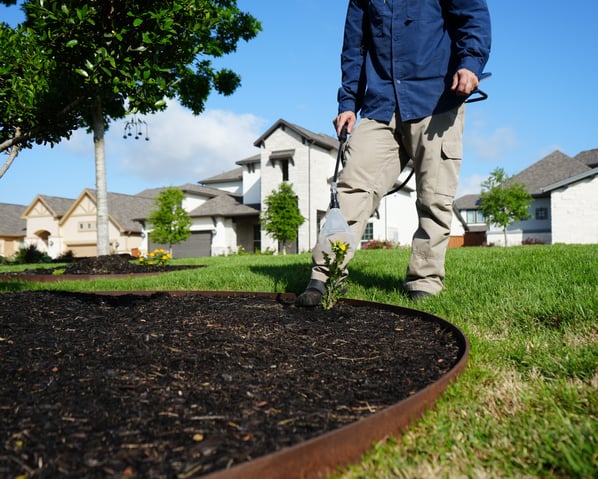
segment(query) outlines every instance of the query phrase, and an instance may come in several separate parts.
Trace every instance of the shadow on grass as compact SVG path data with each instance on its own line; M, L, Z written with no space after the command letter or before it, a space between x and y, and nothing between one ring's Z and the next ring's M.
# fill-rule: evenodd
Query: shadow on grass
M274 282L276 291L290 292L298 294L302 292L305 288L310 279L311 271L311 262L306 264L286 265L257 265L249 267L251 271L257 274L270 277ZM403 283L405 279L405 275L376 274L365 270L359 264L351 265L349 267L349 276L348 281L365 289L375 289L391 293L398 291L403 291Z

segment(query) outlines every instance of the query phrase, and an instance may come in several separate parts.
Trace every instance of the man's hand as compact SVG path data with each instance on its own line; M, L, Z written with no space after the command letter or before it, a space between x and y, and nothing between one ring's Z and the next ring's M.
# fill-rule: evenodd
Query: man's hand
M451 88L457 95L462 96L468 96L477 88L479 84L479 80L477 76L471 71L467 69L463 68L458 70L453 77L453 82Z
M336 129L337 135L340 138L343 127L347 124L347 133L350 134L352 133L352 129L356 122L356 116L355 112L351 111L346 111L339 114L333 121L333 123Z

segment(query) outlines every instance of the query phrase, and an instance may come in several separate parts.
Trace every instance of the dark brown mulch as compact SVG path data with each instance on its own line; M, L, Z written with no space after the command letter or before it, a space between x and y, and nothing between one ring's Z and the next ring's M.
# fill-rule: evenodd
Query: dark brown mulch
M300 442L372 414L417 392L447 372L460 357L459 344L453 333L424 318L340 303L332 310L295 308L291 304L253 296L237 297L174 296L167 293L116 296L42 291L1 294L0 304L0 477L71 478L135 477L146 478L173 478L194 477L235 465Z
M31 268L19 273L4 273L7 275L17 276L30 274L49 275L55 274L58 272L62 275L112 275L121 274L160 273L187 269L200 268L200 265L177 265L167 264L163 265L153 264L141 264L137 262L129 255L108 255L96 257L88 257L76 259L68 265L54 268Z

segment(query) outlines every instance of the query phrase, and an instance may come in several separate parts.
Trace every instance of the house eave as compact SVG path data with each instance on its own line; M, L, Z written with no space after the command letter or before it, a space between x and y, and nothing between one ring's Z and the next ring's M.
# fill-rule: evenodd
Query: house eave
M598 175L598 168L595 168L579 174L555 183L548 185L541 189L542 196L547 196L551 192L555 190L560 188L565 187L571 184L593 176Z

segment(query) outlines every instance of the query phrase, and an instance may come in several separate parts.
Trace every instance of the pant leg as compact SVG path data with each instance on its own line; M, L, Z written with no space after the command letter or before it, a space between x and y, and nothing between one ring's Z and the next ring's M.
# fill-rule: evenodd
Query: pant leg
M417 194L416 206L419 220L419 224L412 241L412 251L406 275L405 288L412 291L419 290L434 294L442 291L445 274L444 262L449 240L452 217L452 207L458 184L458 180L462 157L462 141L465 107L461 107L414 122L402 123L403 142L412 157L415 170Z
M380 201L394 184L401 171L401 157L404 153L399 146L396 135L396 122L394 117L390 124L368 119L361 119L347 143L345 153L346 164L340 174L338 185L338 198L341 212L351 228L356 242L359 242L371 215L378 208ZM326 281L328 273L321 250L317 244L312 251L312 279ZM350 249L345 259L344 268L354 256L354 250Z

